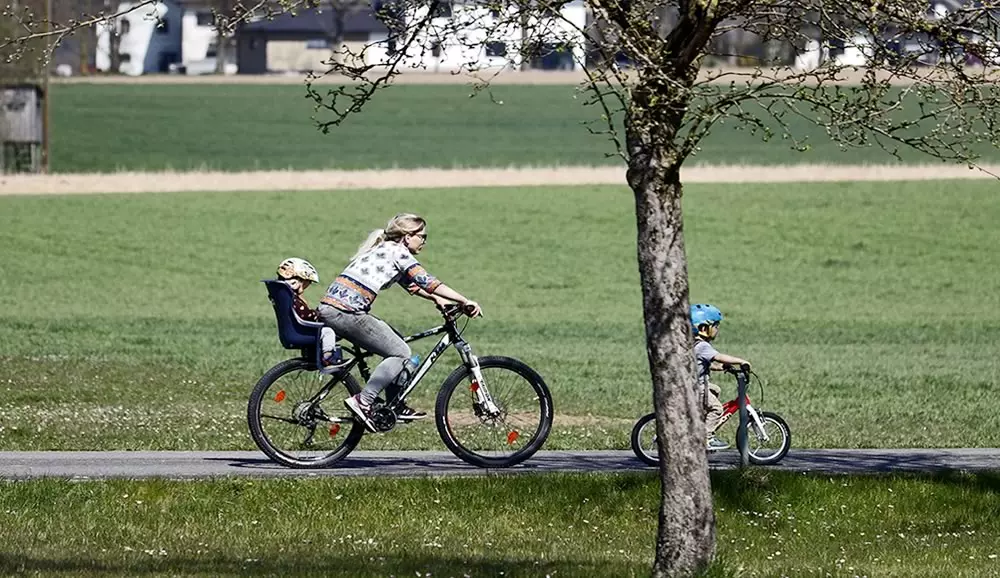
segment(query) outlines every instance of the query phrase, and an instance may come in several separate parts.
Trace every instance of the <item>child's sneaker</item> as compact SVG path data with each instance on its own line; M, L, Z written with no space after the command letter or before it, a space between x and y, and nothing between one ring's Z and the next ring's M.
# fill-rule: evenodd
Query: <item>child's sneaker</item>
M324 352L319 370L322 374L331 374L348 365L349 361L343 359L339 347L337 350L329 352Z
M344 405L356 415L369 431L373 432L377 431L370 417L371 406L365 404L361 401L360 394L357 394L344 400Z
M713 435L707 440L707 449L710 451L718 451L727 449L731 446L729 443L719 439Z

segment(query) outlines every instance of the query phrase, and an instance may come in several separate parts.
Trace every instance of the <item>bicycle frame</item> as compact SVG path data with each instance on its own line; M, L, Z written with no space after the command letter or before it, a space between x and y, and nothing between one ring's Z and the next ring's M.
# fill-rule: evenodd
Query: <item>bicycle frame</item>
M763 423L757 411L751 404L749 397L745 395L747 414L756 426L758 432L762 433L764 441L769 441L769 437L766 432ZM734 399L723 403L723 413L720 419L720 427L733 415L738 413L739 409L738 399Z
M753 407L748 395L745 394L746 388L749 384L749 369L741 370L737 370L727 367L724 371L735 376L737 380L737 398L723 403L723 413L720 419L719 426L725 423L732 415L740 413L740 395L742 392L742 399L748 419L747 426L749 426L751 421L759 435L762 436L763 441L770 441L762 420L759 414Z
M471 370L475 381L472 388L478 402L486 405L487 411L495 411L496 407L486 388L477 358L473 353L470 345L461 336L457 329L454 318L445 313L446 322L436 327L403 338L404 342L409 343L437 335L444 334L412 375L403 390L395 400L385 400L392 408L404 401L449 346L455 346L464 364ZM336 372L333 376L348 373L356 366L365 382L370 381L370 371L365 359L375 354L356 347L344 347L354 358L344 367ZM316 404L322 401L337 382L333 379L310 399L310 404Z

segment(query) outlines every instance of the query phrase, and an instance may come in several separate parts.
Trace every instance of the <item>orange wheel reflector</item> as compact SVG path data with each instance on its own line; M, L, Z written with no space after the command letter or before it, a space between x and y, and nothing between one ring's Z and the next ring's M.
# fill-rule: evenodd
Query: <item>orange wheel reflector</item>
M477 392L479 388L479 385L477 381L473 381L470 386L470 391L475 392Z
M508 432L507 439L507 441L508 445L512 445L519 437L519 432L515 430Z
M285 390L279 390L274 397L274 401L280 403L285 399L286 395Z
M336 423L332 424L329 430L329 434L332 439L334 437L339 433L340 429L340 424Z

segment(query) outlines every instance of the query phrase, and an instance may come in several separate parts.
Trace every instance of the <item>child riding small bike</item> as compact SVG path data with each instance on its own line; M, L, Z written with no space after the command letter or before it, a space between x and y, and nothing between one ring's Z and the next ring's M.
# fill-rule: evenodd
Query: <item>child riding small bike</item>
M718 337L720 325L723 319L722 312L715 306L708 304L695 304L690 306L690 319L695 341L694 352L697 363L697 382L706 414L705 419L706 425L707 447L711 452L729 448L731 444L717 438L715 433L724 422L723 415L723 405L720 398L721 388L710 380L710 371L721 371L723 365L745 366L749 369L751 363L741 358L719 352L710 344Z

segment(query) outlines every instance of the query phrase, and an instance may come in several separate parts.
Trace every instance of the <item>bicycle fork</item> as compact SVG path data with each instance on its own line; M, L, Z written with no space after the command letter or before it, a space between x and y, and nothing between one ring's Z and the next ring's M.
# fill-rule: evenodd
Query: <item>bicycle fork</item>
M756 434L759 440L765 442L769 441L769 437L764 426L763 420L761 418L759 413L751 406L747 404L747 413L749 418L748 429L752 428Z
M466 341L460 341L456 345L463 362L469 369L472 374L472 381L470 388L474 398L474 409L477 415L481 414L494 419L502 413L490 394L477 357L472 351L471 347Z

